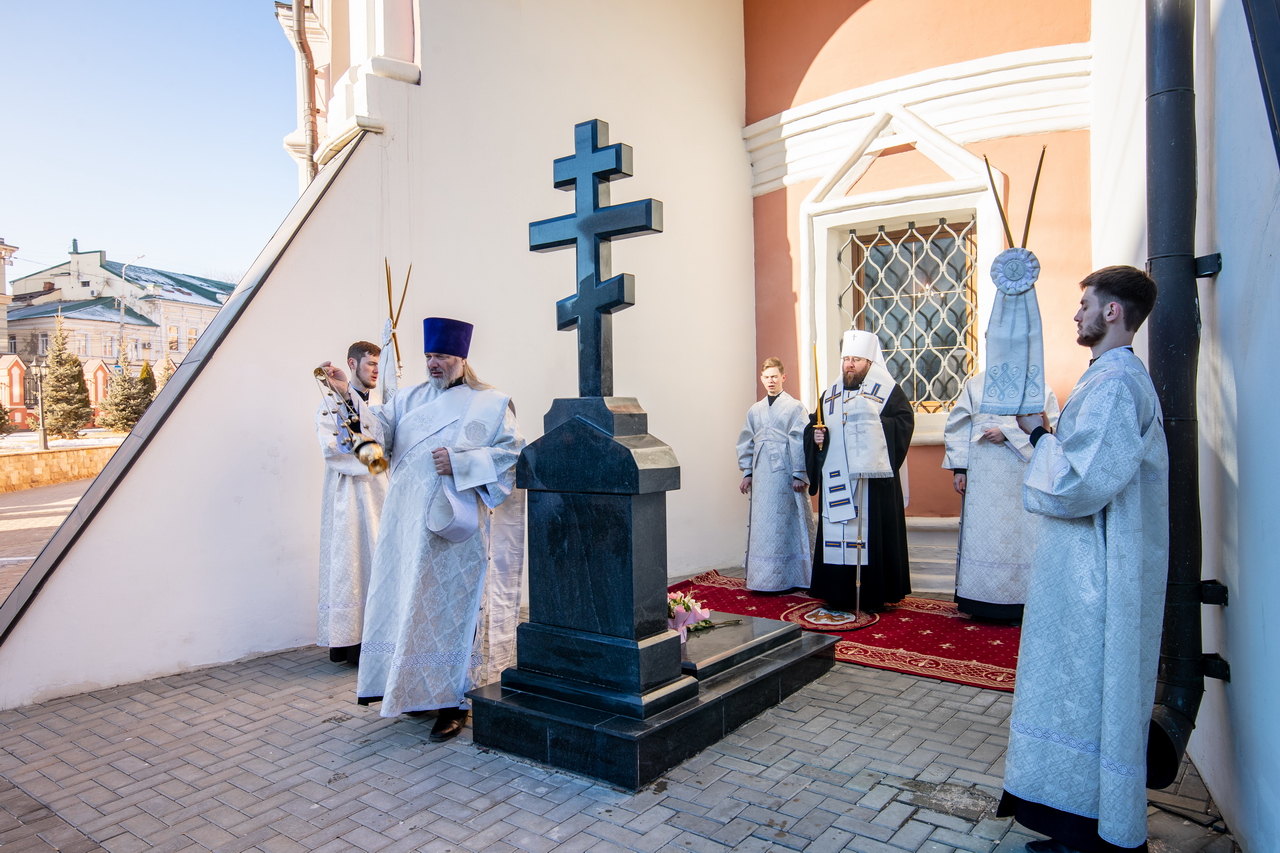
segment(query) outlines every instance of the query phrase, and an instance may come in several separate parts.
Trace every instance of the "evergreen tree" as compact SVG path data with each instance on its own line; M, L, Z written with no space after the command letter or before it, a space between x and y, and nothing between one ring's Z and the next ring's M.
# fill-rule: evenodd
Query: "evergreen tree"
M55 330L47 357L48 373L44 383L44 410L46 422L46 429L49 434L63 438L74 438L92 422L93 412L80 360L76 355L68 351L62 318L60 314L56 320Z
M158 393L167 383L174 371L174 367L167 356L165 354L160 361L156 373L156 392Z
M138 379L142 389L148 402L153 399L157 391L157 381L149 362L144 360L142 364Z
M4 404L0 401L0 439L17 429L17 426L11 421L11 414Z
M132 429L145 411L151 399L139 377L133 375L127 357L122 356L118 365L119 371L112 376L107 395L102 404L102 413L99 419L99 424L108 429L120 432L127 432Z

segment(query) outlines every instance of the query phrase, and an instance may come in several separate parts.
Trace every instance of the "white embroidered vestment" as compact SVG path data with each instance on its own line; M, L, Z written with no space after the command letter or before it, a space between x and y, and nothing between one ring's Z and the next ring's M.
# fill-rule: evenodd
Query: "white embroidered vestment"
M894 474L880 415L896 383L883 365L875 361L857 389L845 390L842 383L837 383L828 390L821 402L829 442L822 472L821 508L824 522L822 540L823 562L829 565L866 566L868 557L869 533L867 479L893 478Z
M802 493L794 492L793 483L797 479L807 484L803 438L809 415L800 402L782 391L771 404L767 398L757 402L750 408L737 444L739 468L752 477L747 549L745 560L747 587L752 590L772 592L797 587L808 588L812 569L812 550L816 529L815 516L806 490Z
M512 501L516 461L524 444L507 397L496 390L474 390L463 384L441 391L426 383L398 392L391 403L373 410L382 422L392 466L369 591L357 692L360 697L382 697L380 713L385 718L409 711L467 707L466 691L492 680L514 661L514 642L523 554L523 494ZM476 505L475 530L454 542L428 530L428 511L449 484L461 506ZM448 484L436 473L432 450L447 447L453 472Z
M1101 355L1081 377L1062 412L1056 434L1042 436L1034 449L1022 494L1027 510L1042 516L1024 616L1004 785L1010 795L1097 820L1100 837L1123 848L1141 846L1147 834L1146 743L1154 696L1167 574L1168 538L1168 459L1159 403L1146 369L1131 349L1117 347Z
M944 435L946 454L942 467L948 469L967 469L967 486L964 500L956 588L959 597L999 605L1024 604L1039 518L1023 509L1022 487L1032 449L1027 435L1012 416L981 413L985 372L969 378L947 420ZM1052 425L1057 423L1058 405L1052 389L1045 390L1046 412ZM996 444L983 436L991 428L1000 429L1006 441Z
M316 430L325 463L321 508L317 646L339 648L361 643L365 604L382 506L386 494L387 478L385 474L374 475L351 453L344 453L338 448L331 399L325 398L316 413ZM368 408L358 396L353 395L357 413L365 430L377 440L379 429Z

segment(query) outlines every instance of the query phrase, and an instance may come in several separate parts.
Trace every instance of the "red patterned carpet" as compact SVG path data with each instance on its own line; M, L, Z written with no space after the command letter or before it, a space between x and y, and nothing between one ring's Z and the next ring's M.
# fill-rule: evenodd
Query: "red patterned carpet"
M955 603L909 597L880 615L876 623L856 631L840 632L835 655L841 661L1002 691L1013 691L1020 628L976 621L958 612ZM821 602L802 594L770 595L754 593L745 588L745 579L726 577L713 570L672 586L670 590L686 592L712 610L795 622L812 629L805 615L821 606Z

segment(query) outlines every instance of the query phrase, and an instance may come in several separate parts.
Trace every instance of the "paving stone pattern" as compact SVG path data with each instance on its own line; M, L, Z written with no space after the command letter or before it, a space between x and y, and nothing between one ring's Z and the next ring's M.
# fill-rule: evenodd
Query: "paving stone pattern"
M354 703L354 669L327 661L326 650L311 648L0 712L0 847L9 850L289 852L300 851L638 851L851 851L877 853L1020 850L1031 833L991 814L999 791L1011 695L838 663L832 671L636 795L474 746L469 730L445 745L427 742L430 718L384 719ZM1192 769L1169 794L1168 808L1186 807L1203 816L1207 796ZM1200 833L1200 845L1151 849L1231 853L1221 833L1177 818Z

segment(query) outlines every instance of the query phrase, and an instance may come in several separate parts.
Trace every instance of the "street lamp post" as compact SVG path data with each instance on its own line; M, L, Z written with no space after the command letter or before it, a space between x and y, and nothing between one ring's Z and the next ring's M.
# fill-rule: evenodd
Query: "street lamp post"
M49 450L46 426L43 393L43 380L47 367L47 358L45 364L40 364L33 361L32 365L37 382L38 436L41 450Z
M118 300L119 306L119 331L117 361L117 365L123 366L124 350L124 327L125 311L124 292L123 288L127 283L127 271L128 267L146 256L141 254L123 265L121 276L122 284L119 290Z

